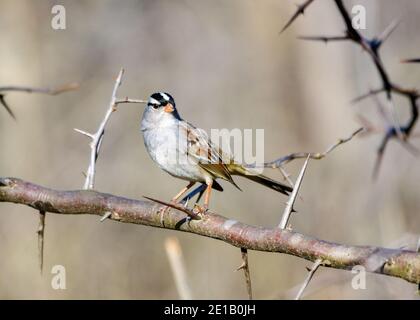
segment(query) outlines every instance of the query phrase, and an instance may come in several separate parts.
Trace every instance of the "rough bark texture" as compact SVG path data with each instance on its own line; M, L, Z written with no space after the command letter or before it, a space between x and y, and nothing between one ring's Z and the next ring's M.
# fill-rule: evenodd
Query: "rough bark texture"
M59 191L50 189L14 178L0 178L0 201L16 203L30 206L38 211L42 211L60 214L89 214L101 216L108 212L112 212L109 219L121 222L138 224L182 231L221 240L237 247L252 250L283 253L293 255L311 261L322 259L324 266L340 269L350 269L356 265L363 265L367 271L401 278L413 283L420 284L420 253L413 251L367 246L353 246L329 242L288 230L282 230L278 228L267 228L252 226L212 213L205 214L201 220L189 220L185 213L174 210L167 211L161 221L160 210L163 206L149 201L135 200L89 190L69 191Z

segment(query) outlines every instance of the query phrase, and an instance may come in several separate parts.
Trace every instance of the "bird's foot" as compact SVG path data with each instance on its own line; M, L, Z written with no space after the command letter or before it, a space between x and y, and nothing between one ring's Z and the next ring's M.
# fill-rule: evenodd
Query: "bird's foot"
M207 213L209 209L208 210L208 205L198 206L200 205L196 204L193 210L194 213L203 215Z

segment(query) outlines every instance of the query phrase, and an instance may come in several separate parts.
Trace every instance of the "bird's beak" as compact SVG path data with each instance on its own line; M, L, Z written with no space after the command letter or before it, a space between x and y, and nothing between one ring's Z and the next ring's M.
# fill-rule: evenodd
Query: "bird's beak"
M172 113L174 110L174 108L172 104L170 103L169 103L164 107L164 111L168 113Z

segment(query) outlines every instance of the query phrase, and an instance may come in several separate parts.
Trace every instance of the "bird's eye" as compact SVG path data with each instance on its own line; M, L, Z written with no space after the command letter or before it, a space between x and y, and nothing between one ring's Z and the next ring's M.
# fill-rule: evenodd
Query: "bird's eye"
M152 104L152 108L154 109L158 109L159 106L156 104Z

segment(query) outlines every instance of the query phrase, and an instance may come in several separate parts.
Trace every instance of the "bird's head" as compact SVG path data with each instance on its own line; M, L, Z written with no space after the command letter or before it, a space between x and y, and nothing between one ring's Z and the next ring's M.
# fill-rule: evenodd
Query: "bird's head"
M164 92L158 92L152 94L148 99L146 107L144 111L142 123L142 127L147 124L148 126L153 125L158 126L162 126L169 122L173 121L174 119L181 120L176 107L174 98L168 93Z

